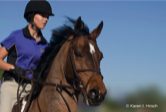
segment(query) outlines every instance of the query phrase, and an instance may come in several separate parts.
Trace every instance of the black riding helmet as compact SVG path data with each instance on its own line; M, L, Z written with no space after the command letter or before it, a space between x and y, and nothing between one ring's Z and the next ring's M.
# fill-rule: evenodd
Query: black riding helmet
M49 14L49 16L54 16L53 12L52 14L52 9L50 4L48 4L50 3L45 0L38 0L40 1L34 0L30 0L32 1L29 1L25 9L24 16L24 17L27 21L28 16L30 13L39 12Z

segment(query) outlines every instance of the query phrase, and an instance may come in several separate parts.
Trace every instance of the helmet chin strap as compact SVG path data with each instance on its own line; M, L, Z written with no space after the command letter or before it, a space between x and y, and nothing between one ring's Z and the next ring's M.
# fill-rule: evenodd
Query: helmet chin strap
M31 22L30 20L31 28L34 29L34 20L35 12L33 12L32 15Z

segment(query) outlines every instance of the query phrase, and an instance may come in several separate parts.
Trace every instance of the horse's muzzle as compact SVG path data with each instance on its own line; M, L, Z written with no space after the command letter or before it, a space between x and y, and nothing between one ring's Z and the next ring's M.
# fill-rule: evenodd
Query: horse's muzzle
M97 106L101 104L101 103L105 98L105 96L107 92L106 90L105 93L101 93L100 91L96 89L93 89L89 91L88 96L89 105L93 106Z

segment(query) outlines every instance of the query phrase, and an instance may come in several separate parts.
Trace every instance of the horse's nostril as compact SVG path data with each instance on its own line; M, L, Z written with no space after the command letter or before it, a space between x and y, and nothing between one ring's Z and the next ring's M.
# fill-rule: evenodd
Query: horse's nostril
M99 94L98 90L94 89L93 89L91 90L90 91L88 96L92 99L94 99L98 98Z
M91 92L91 98L93 98L94 99L96 95L95 92Z

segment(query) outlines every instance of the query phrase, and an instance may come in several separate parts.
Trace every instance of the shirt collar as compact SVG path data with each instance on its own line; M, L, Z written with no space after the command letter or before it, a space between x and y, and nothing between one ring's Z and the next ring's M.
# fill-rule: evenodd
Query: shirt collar
M23 27L23 33L26 38L33 38L30 33L27 25L24 29ZM41 30L39 30L39 35L41 39L41 42L47 43L46 39L43 37Z

